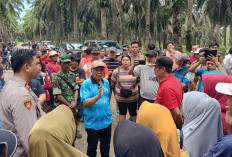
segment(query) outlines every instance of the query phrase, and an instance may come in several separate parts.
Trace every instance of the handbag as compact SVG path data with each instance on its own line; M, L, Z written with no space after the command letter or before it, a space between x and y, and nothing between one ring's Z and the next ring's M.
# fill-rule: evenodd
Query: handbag
M118 77L117 81L120 87L120 96L126 98L130 97L132 94L132 90L130 89L126 89L122 87L120 82L119 79L120 72L120 68L118 68ZM134 86L133 84L132 88Z

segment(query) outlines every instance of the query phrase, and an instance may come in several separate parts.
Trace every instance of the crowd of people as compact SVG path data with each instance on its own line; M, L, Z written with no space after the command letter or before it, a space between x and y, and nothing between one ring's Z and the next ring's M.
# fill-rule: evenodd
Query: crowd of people
M12 53L10 62L14 73L13 77L5 84L2 64L7 60L4 52L7 47L3 46L0 52L0 119L2 129L10 130L15 133L18 139L18 146L14 156L65 156L82 156L97 157L97 143L100 142L100 152L102 157L109 157L112 123L111 100L113 95L116 100L118 119L118 124L113 135L114 151L116 157L151 157L155 156L159 157L230 157L232 153L232 75L232 48L223 54L219 52L219 44L213 43L207 48L201 48L197 45L193 45L193 50L191 55L177 51L171 41L167 45L167 52L157 51L154 44L149 44L145 55L140 52L140 43L132 40L131 44L124 45L120 56L116 56L118 50L114 47L107 48L98 46L92 47L82 47L81 57L77 54L70 52L66 54L61 54L53 49L47 50L45 43L41 49L25 50L20 49ZM86 155L74 149L74 141L83 137L78 127L83 120L87 136L87 150ZM129 111L129 118L125 117Z

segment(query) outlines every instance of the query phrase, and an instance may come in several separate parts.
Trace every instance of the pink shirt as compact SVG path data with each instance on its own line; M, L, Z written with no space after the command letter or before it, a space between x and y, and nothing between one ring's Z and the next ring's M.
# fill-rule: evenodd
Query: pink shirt
M177 51L173 52L175 53L168 51L167 50L166 55L167 57L171 58L173 62L172 71L176 69L178 66L176 63L175 59L175 55L181 55L181 52Z
M191 56L190 54L190 61L191 65L196 59L197 61L197 59L193 53Z

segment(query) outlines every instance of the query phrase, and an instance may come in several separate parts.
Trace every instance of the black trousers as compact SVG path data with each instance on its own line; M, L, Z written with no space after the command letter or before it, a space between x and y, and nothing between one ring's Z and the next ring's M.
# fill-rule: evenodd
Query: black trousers
M97 152L96 151L98 143L98 140L100 140L100 149L101 157L109 157L110 144L111 136L111 123L108 127L100 130L88 129L86 129L87 133L87 141L88 145L87 150L87 155L90 157L96 157Z

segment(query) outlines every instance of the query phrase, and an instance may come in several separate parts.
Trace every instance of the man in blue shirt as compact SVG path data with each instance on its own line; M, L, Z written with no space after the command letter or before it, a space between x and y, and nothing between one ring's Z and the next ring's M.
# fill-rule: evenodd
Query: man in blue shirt
M86 129L87 135L87 141L88 145L87 150L87 155L90 157L96 157L96 152L98 141L100 139L100 151L102 157L109 157L110 144L111 136L111 131L112 115L110 105L110 88L108 80L102 78L104 71L104 63L99 60L97 60L92 63L92 70L91 68L92 75L91 77L82 82L80 93L81 99L83 103L84 107L84 124Z
M182 55L176 55L175 57L176 63L178 66L173 72L174 76L178 78L181 83L183 87L184 92L187 92L188 91L188 87L189 83L191 80L190 80L186 77L189 72L189 71L186 65L187 63L190 59L188 55L184 53L180 54Z

